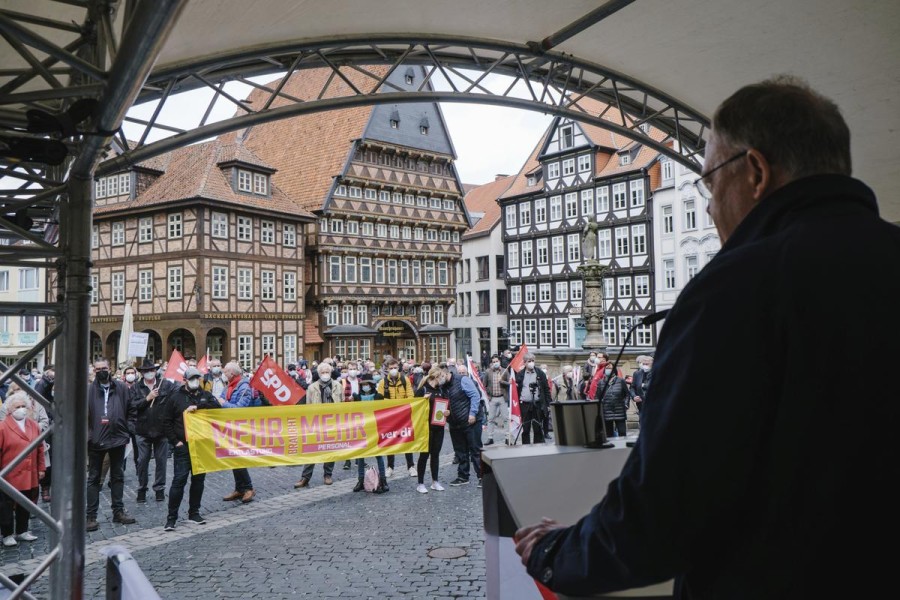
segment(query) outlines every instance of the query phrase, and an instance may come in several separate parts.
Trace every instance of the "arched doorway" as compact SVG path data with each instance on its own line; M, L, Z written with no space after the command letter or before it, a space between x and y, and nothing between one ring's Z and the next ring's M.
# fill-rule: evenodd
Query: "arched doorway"
M97 360L105 358L103 341L99 334L91 330L90 337L90 355L92 363Z
M220 328L213 328L207 332L207 345L209 349L210 357L220 360L224 363L230 360L228 349L228 335L226 331Z
M121 334L121 330L115 330L107 336L103 351L104 355L110 362L111 368L116 366L118 351L118 347Z
M197 358L196 344L194 336L188 329L180 328L173 331L169 336L167 342L167 349L169 353L176 349L186 358Z
M372 359L380 363L384 356L389 355L397 359L418 360L419 356L418 339L418 333L411 323L403 319L393 319L376 322L374 328L377 333L375 337Z
M161 335L157 331L150 329L146 329L142 332L148 334L147 354L145 358L151 362L156 363L164 360L162 356L163 347ZM138 362L142 362L141 358Z

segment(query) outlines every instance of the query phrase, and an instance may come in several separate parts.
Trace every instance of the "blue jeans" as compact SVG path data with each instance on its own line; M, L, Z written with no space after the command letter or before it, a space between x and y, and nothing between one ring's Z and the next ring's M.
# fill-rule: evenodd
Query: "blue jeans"
M192 474L192 468L187 443L173 448L173 466L174 470L172 483L169 492L168 519L177 519L180 506L189 474L190 476L190 483L188 516L199 515L206 474Z
M385 467L384 458L381 456L377 456L376 459L378 472L380 477L385 477ZM361 458L357 458L356 462L358 470L358 476L361 480L364 476L365 470L365 459Z

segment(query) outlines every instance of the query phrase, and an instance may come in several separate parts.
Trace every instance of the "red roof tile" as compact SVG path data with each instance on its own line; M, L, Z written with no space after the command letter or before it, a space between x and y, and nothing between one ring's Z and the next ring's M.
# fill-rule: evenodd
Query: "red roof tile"
M467 193L464 200L469 213L483 213L484 217L480 219L476 225L464 233L463 239L473 238L491 231L500 219L500 207L497 201L515 180L515 176L502 176L493 181L474 188Z

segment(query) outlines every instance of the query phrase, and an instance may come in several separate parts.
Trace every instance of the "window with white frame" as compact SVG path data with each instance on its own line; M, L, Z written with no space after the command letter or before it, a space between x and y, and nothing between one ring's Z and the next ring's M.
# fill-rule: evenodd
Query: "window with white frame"
M366 188L364 192L364 196L366 200L376 200L377 194L376 190L371 188Z
M376 258L374 262L375 266L375 270L374 274L375 278L375 283L380 284L385 284L385 259L381 258Z
M560 128L560 148L565 149L573 147L574 143L574 135L573 126L571 125Z
M695 256L685 256L685 266L686 280L689 281L696 275L699 270L699 261L698 257L694 255Z
M535 201L535 223L546 223L546 198L541 198L536 200Z
M252 175L249 171L243 170L237 170L238 180L238 191L248 192L252 192Z
M420 320L421 324L426 325L431 324L431 306L427 305L422 305L420 311Z
M556 236L552 238L552 264L562 264L564 261L564 240L563 236Z
M283 272L283 299L286 301L296 301L296 296L297 274L294 272Z
M582 215L586 218L594 214L594 200L593 189L587 189L580 192L582 208Z
M227 239L228 235L228 216L226 213L216 212L211 212L211 236L214 238L223 239Z
M95 181L95 198L102 198L106 197L106 192L107 182L106 178L100 178Z
M536 243L537 253L537 265L544 265L548 264L548 242L547 238L539 238Z
M437 236L437 231L434 229L430 229L430 228L426 230L426 241L437 241L438 235Z
M567 281L559 281L555 283L556 301L559 302L566 302L568 299L568 294L569 286Z
M636 275L634 279L635 285L635 297L648 297L650 294L649 275Z
M560 177L560 171L559 173L560 166L558 162L554 162L547 165L548 171L548 179L554 179Z
M387 283L395 286L398 282L398 261L395 259L389 259L387 262Z
M343 305L342 308L342 321L341 321L343 325L352 325L354 317L354 305Z
M526 186L528 187L532 187L536 185L536 176L534 175L528 175L526 179Z
M565 196L565 208L566 218L571 219L576 218L578 213L577 201L578 193L566 193Z
M91 247L93 249L99 248L99 240L100 236L99 231L99 226L94 224L92 228Z
M334 326L338 325L338 305L328 305L325 310L326 322L326 326Z
M570 158L562 161L562 172L564 176L569 176L575 173L575 158Z
M238 299L243 300L253 300L253 290L252 286L253 282L253 271L249 268L238 268Z
M228 299L228 268L225 266L212 266L212 299Z
M392 195L392 202L395 204L403 204L404 199L404 195L402 193L398 192L394 192Z
M631 201L631 207L639 207L644 206L645 202L644 193L644 181L640 179L630 181Z
M182 280L182 267L178 266L168 268L167 284L168 292L167 296L169 300L178 300L182 298L183 281Z
M407 205L411 205L409 206L415 205L415 195L411 194L405 194L404 197L404 204Z
M412 285L421 285L421 260L412 260Z
M556 347L565 347L569 345L569 324L568 319L562 318L556 318L555 323Z
M641 346L648 346L652 345L651 325L640 325L635 329L636 341L636 345Z
M112 225L111 244L114 246L119 246L124 245L125 241L125 226L124 222L113 222Z
M425 285L435 285L435 261L430 261L425 261Z
M451 240L451 236L449 231L443 230L440 233L440 241L443 242L450 242Z
M696 215L695 200L686 200L684 203L684 230L694 230L697 228L696 221Z
M174 213L168 215L168 238L172 239L182 237L183 233L182 213Z
M609 212L609 190L608 186L604 186L596 188L596 193L597 203L596 210L598 215L604 215Z
M663 261L664 283L664 289L670 290L675 289L676 285L675 271L674 260L668 259Z
M282 225L282 232L283 246L292 248L296 247L296 226L293 224L286 224L286 223Z
M374 224L370 222L363 222L361 225L361 235L368 237L372 237L374 232Z
M259 173L254 173L254 193L260 195L268 195L268 179L267 175Z
M552 319L547 318L539 320L540 346L552 346L553 338Z
M242 367L249 370L254 365L253 354L253 337L250 335L238 335L238 360Z
M539 295L539 302L551 302L551 285L548 281L547 283L540 283L538 291Z
M567 236L568 258L569 263L575 263L581 260L581 255L580 234L570 234Z
M521 263L522 267L529 267L533 266L533 248L532 241L528 240L529 241L521 241Z
M669 160L662 160L661 162L662 180L667 183L673 179L673 175L672 162Z
M525 303L532 303L536 302L537 296L537 286L534 284L527 284L524 286L525 294Z
M669 234L673 233L674 229L673 222L673 210L671 205L662 206L663 234Z
M270 301L275 300L275 271L269 270L263 270L260 272L261 286L261 299L265 301Z
M460 234L458 231L454 231L452 235L452 240L455 244L456 243L460 242Z
M629 164L630 164L631 160L630 154L626 153L622 153L624 154L619 155L619 165L621 166L625 166Z
M510 286L510 300L511 304L521 304L522 298L521 293L522 289L520 285Z
M619 316L619 323L620 327L619 332L622 337L623 341L625 340L629 330L630 330L634 322L634 317L630 316Z
M343 185L338 185L335 190L334 195L337 196L345 197L347 194L347 186L342 184Z
M507 246L508 252L508 268L519 268L519 246L518 242L512 242Z
M515 345L521 344L522 335L521 324L521 320L511 320L509 323L508 332L509 340L510 344Z
M153 238L153 217L141 217L138 222L138 238L140 243L152 242Z
M632 281L630 277L626 276L627 277L619 277L616 279L617 285L617 297L621 299L622 298L627 298L631 297L632 285Z
M444 210L454 211L456 207L455 202L455 201L450 199L444 199L442 202L442 206Z
M99 275L91 275L91 297L90 302L93 306L99 303Z
M618 183L613 185L613 209L618 210L627 208L626 191L626 184L624 183Z
M612 244L611 240L612 230L608 229L600 229L598 232L598 257L602 259L608 259L612 257Z
M643 224L632 225L632 252L636 255L646 254L647 250L646 245L646 226Z
M263 334L261 337L261 347L263 356L267 355L274 360L276 357L276 336L271 334Z
M615 229L616 249L616 256L619 257L627 256L629 253L629 228L627 227L619 227Z
M524 322L524 344L537 345L537 330L536 332L537 321L534 319L525 319Z
M319 222L319 229L320 233L328 233L329 229L328 219L320 219Z
M330 229L331 233L336 234L342 234L344 229L344 223L342 219L334 219L334 218L330 220Z
M357 258L353 256L347 256L344 258L345 264L345 282L350 283L357 283Z
M507 229L510 229L516 227L516 209L515 205L510 205L505 208L505 225Z
M417 196L416 199L416 205L417 207L426 208L429 206L428 198L424 196Z
M391 194L390 192L385 190L381 190L380 192L379 190L379 201L389 203L391 199Z
M248 217L239 216L237 220L237 240L248 242L252 241L252 218Z
M118 195L118 176L107 177L107 194L110 198Z
M437 210L441 209L441 199L436 197L430 197L429 200L429 205L431 209L435 209Z
M603 320L603 334L608 345L612 346L617 344L616 325L616 318L607 316Z
M609 277L603 279L603 295L604 299L608 300L612 300L615 296L615 284L613 279Z
M550 221L557 221L562 219L562 196L555 196L550 198Z
M438 285L445 286L449 284L448 271L448 263L445 261L439 261L438 264Z
M271 221L261 221L261 243L266 244L275 244L275 223Z
M376 226L376 233L377 237L382 238L387 237L387 230L388 232L387 224L383 223L378 223Z
M122 304L125 300L125 276L124 272L114 272L112 275L112 303L117 304Z
M284 361L287 363L291 363L296 362L297 336L294 334L285 334L282 338Z
M357 311L357 319L356 324L366 326L368 325L368 305L357 305L356 309Z
M153 298L153 270L139 270L139 302L150 302Z
M591 169L591 156L586 154L578 156L578 170L580 173L589 172Z
M351 186L349 189L350 197L353 198L362 198L362 188L357 186Z
M573 302L581 299L582 293L581 280L577 279L569 282L569 291L571 292L570 297Z
M369 257L360 257L359 262L359 279L360 283L372 283L372 259Z
M531 224L531 206L530 202L524 202L519 205L519 210L520 226L527 226Z
M346 233L349 235L358 235L359 231L359 222L354 220L348 220L346 223Z
M420 227L414 229L414 239L417 241L422 241L424 238L424 229Z

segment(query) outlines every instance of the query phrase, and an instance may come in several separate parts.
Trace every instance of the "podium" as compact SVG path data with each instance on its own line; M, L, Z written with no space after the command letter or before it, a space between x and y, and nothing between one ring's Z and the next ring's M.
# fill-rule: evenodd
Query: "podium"
M615 438L611 449L597 450L574 446L536 445L509 447L493 447L482 452L485 545L488 600L540 600L544 599L535 581L526 571L515 551L514 534L519 527L539 522L542 517L555 518L562 526L574 524L602 499L611 480L618 476L630 452L623 438ZM595 596L590 598L642 598L646 600L671 600L673 591L673 581L661 584ZM560 600L577 600L573 597L556 594Z

